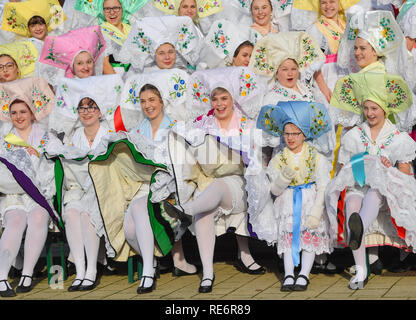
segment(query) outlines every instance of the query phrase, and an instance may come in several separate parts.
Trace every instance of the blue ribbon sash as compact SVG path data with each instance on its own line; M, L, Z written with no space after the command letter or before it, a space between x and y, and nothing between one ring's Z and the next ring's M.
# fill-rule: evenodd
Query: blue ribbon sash
M355 181L362 187L365 185L366 176L365 175L364 159L364 155L368 155L368 152L364 152L353 155L351 158L351 165Z
M298 266L300 262L300 256L299 252L300 252L299 246L300 238L300 230L302 211L302 190L309 188L316 182L312 182L310 183L301 185L293 186L289 186L290 189L293 189L293 216L292 247L292 257L294 266Z

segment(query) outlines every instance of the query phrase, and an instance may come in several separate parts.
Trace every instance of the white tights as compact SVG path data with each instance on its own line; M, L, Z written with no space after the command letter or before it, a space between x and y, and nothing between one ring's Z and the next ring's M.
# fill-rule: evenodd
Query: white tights
M154 249L154 236L149 217L147 206L147 195L132 201L129 206L124 220L123 227L126 239L133 249L140 254L143 260L143 276L153 277L155 272L153 263ZM142 278L140 286L149 287L153 286L153 282L150 278Z
M39 206L33 208L29 213L20 209L8 210L5 215L5 229L0 240L0 280L7 280L9 271L13 262L17 255L26 229L24 244L24 259L22 275L32 276L34 268L38 260L46 241L48 230L49 216L46 210ZM20 280L19 285L29 286L31 283L31 278L25 278L24 283ZM0 285L0 291L6 290L6 285L3 281Z
M314 252L309 252L302 249L301 266L301 271L298 273L305 276L309 279L309 275L314 262L315 254ZM291 248L283 254L285 277L289 275L294 276L294 267ZM306 285L306 280L302 278L298 278L295 283L301 285ZM294 283L293 279L288 278L284 283L284 285L290 285Z
M364 228L364 234L368 227L374 222L378 215L379 209L382 199L382 197L378 191L374 189L369 189L363 199L361 196L353 194L347 197L345 201L346 205L346 213L347 229L349 218L353 212L358 212L362 220ZM352 251L357 268L356 276L351 280L356 281L364 281L367 276L366 253L365 236L363 233L363 238L360 247L356 250ZM348 234L350 234L350 230L348 228Z
M66 235L76 269L76 278L81 280L86 279L93 281L96 279L97 271L97 261L100 239L97 235L95 229L91 223L90 218L87 212L80 212L75 209L71 208L65 211L64 216ZM87 258L87 269L85 265L85 253ZM80 283L74 281L74 285L78 285ZM92 283L88 282L84 285L89 285Z

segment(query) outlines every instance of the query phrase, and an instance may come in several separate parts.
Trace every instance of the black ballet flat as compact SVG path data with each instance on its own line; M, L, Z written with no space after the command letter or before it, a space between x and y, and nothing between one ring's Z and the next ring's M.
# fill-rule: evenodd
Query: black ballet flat
M214 283L215 278L215 274L212 279L208 278L203 279L202 278L201 283L207 280L211 281L211 283L210 285L206 285L204 286L200 285L199 289L199 293L207 293L212 292L212 288Z
M299 274L296 279L295 283L293 287L293 291L306 291L308 286L310 282L308 278L305 275ZM304 285L296 284L296 282L298 278L302 278L306 280L306 284Z
M3 297L15 297L16 295L15 291L10 287L9 288L10 284L9 285L8 280L0 280L0 282L4 282L7 288L8 289L4 291L0 291L0 296Z
M255 261L251 264L249 266L245 266L241 259L238 259L237 262L236 266L235 264L236 269L240 271L241 272L250 274L254 275L258 275L263 274L266 272L265 268L261 266L259 268L255 269L251 269L249 268L257 262Z
M23 281L22 280L22 285L19 285L16 289L16 293L26 293L30 292L33 288L32 284L32 280L33 280L31 276L26 275L22 275ZM25 286L23 285L25 278L30 278L31 280L31 284L29 286Z
M94 289L98 284L98 276L96 276L96 279L94 281L89 279L83 279L79 287L78 286L78 291L89 291ZM83 285L81 284L85 281L87 281L91 283L90 285Z
M79 291L79 289L81 285L83 280L81 279L75 279L71 285L72 286L68 287L67 291L71 292L78 291ZM72 284L75 282L78 281L80 282L76 285Z
M194 272L190 273L180 269L176 267L175 266L172 272L172 276L178 277L183 276L195 275L199 273L198 267L197 270Z
M354 212L355 213L352 213L348 221L348 225L350 230L349 245L352 251L353 250L357 250L360 246L362 241L364 230L363 224L360 216L358 213Z
M139 294L143 294L152 292L156 287L156 280L154 276L153 277L149 276L142 276L142 278L148 278L153 280L153 282L151 286L149 287L144 287L145 279L142 283L137 290L138 295Z
M169 201L164 201L163 203L163 207L166 213L173 218L178 218L181 222L181 227L186 228L192 224L192 216L187 214L186 213L170 203Z
M295 282L295 277L291 275L288 275L283 279L281 288L280 289L281 292L288 292L293 291L293 287ZM288 279L293 279L294 281L294 283L292 284L286 284L285 286L284 282Z

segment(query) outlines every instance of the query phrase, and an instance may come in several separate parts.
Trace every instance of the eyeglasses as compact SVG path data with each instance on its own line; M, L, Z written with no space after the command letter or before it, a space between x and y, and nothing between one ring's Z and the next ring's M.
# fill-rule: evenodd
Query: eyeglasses
M16 65L12 62L8 62L10 63L6 63L5 65L1 65L0 63L0 71L8 70L12 70L15 66Z
M120 6L116 6L118 7L104 7L103 10L105 13L110 13L112 11L116 13L121 12L119 11L123 8Z
M96 110L100 108L92 106L91 106L87 107L78 107L78 113L86 113L84 112L92 113Z
M300 134L302 134L302 132L293 132L295 133L284 132L283 135L288 138L289 137L299 137Z

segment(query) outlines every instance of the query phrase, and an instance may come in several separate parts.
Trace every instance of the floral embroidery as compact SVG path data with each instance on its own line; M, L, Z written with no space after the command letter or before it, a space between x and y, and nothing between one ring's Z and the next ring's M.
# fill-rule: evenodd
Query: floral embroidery
M111 116L114 112L115 111L115 107L112 107L107 110L107 114Z
M403 88L396 83L395 80L387 80L386 87L391 94L392 92L395 96L395 98L390 101L388 106L392 108L398 108L407 98L407 96Z
M44 58L47 60L51 60L56 63L58 63L64 65L65 65L65 62L62 61L61 58L63 55L62 53L55 53L54 50L55 39L53 38L51 42L51 44L49 48L48 49L49 54Z
M138 98L136 94L136 89L138 85L136 81L134 81L130 89L129 88L128 99L124 102L131 102L132 104L136 104L138 102Z
M169 4L168 1L164 0L154 0L158 3L164 7L170 9L170 10L174 10L175 8L173 4Z
M284 129L278 126L273 118L273 117L270 116L270 113L275 109L273 107L264 114L263 124L264 123L265 128L272 132L279 133L277 134L282 135L283 133L282 129Z
M347 78L344 78L340 92L340 97L341 101L351 106L356 110L359 109L360 105L356 98L352 95L352 86L353 82L350 77L345 77Z
M173 120L169 125L168 128L173 128L171 127L175 126L178 121L177 120ZM138 131L139 133L139 130Z
M0 100L2 104L2 109L1 111L3 116L9 117L9 106L10 98L8 94L4 91L1 92Z
M101 27L102 31L106 31L104 32L111 37L112 37L117 40L122 40L122 38L118 36L115 32L104 27Z
M3 142L3 146L5 150L10 152L13 151L14 147L13 145L5 141Z
M150 53L150 47L152 43L151 39L145 35L141 27L138 28L138 32L134 37L132 43L137 45L139 49L141 49L142 52L145 52Z
M255 61L254 68L256 68L260 70L261 71L265 70L266 74L269 74L274 72L274 68L273 66L268 64L266 61L265 55L266 49L265 47L258 47L260 48L256 49L255 57Z
M62 7L49 3L50 7L50 11L51 17L49 22L49 26L50 26L53 28L58 25L62 23L64 21L63 18L64 18L63 11Z
M380 25L384 28L381 32L382 38L379 39L379 46L384 49L386 46L388 42L390 42L394 41L396 36L394 33L394 32L390 26L390 19L383 17L384 18L380 21Z
M181 52L185 50L183 49L188 49L188 47L190 43L194 38L195 40L195 35L189 30L187 25L185 24L183 24L180 31L178 35L178 40L177 44L178 50Z
M243 96L249 95L256 87L256 83L255 83L253 78L249 73L245 73L244 70L243 71L240 75L239 80L240 78L240 95Z
M242 116L240 120L240 123L239 134L242 135L246 127L247 123L247 118L246 116Z
M205 1L205 5L198 8L199 12L204 12L204 10L207 11L212 8L220 7L220 5L219 1Z
M57 102L56 103L58 107L60 107L65 108L67 105L65 101L63 96L59 96L57 99Z
M43 152L47 151L45 149L50 139L48 132L45 132L45 133L41 140L40 141L38 146L36 147L39 149L43 151Z
M328 28L328 29L331 33L333 40L341 41L340 40L342 35L338 32L332 29L330 29ZM329 27L329 24L323 19L319 20L319 22L320 24L325 26L325 27Z
M292 5L292 0L277 0L279 6L282 11L283 11L288 7Z
M94 34L95 32L97 36L97 43L95 47L94 58L96 58L99 54L100 51L104 45L101 41L101 37L99 35L97 30L94 30Z
M35 63L36 59L36 56L33 55L29 48L25 43L24 45L25 49L23 53L19 58L20 64L22 67L26 67L30 65L31 64Z
M302 39L302 43L303 49L304 50L303 57L301 61L299 61L299 68L306 68L314 59L318 57L318 53L317 55L315 48L312 45L312 41L309 37L305 37L307 38Z
M312 182L312 179L315 171L316 163L316 153L314 149L309 146L307 146L307 150L308 154L305 160L305 164L307 169L307 174L303 182L305 184Z
M228 55L229 53L228 49L227 51L227 46L230 40L230 38L226 35L225 35L223 30L221 29L222 27L222 23L218 23L218 28L220 29L216 32L214 32L214 39L211 40L211 43L214 43L216 47L217 48L221 47L222 48L225 55Z
M315 105L311 104L311 108L315 111L316 116L312 118L312 124L310 128L311 133L316 136L325 128L328 126L328 122L329 121L325 120L325 116L321 110L319 109L315 109Z
M63 84L61 87L64 92L68 92L67 91L68 88L66 84Z
M121 86L120 85L116 85L114 88L117 94L118 93L119 93L121 89Z
M195 81L192 87L193 94L192 95L194 99L201 102L206 103L209 101L209 95L206 93L204 85L198 80Z
M17 13L15 8L12 8L10 12L10 15L6 18L7 22L8 25L13 29L19 29L24 31L25 32L27 31L27 27L25 23L22 22L22 23L17 22Z
M244 8L248 5L248 0L238 0L238 1L243 9Z
M35 108L35 112L39 113L40 112L44 109L44 105L50 102L50 98L46 95L43 93L39 91L37 87L36 86L32 92L32 104L33 104Z
M172 79L174 83L173 90L174 91L170 91L169 96L174 99L179 98L183 96L187 88L186 82L179 76L172 76Z
M300 96L296 93L294 93L290 94L288 90L283 87L277 82L276 83L272 88L272 92L273 91L279 95L281 95L289 100L294 101L307 101L311 102L315 100L314 96L312 92L312 89L310 85L306 84L307 92L307 93L301 96Z
M400 130L396 130L387 136L385 140L380 145L376 145L374 141L374 144L372 141L367 135L361 126L357 127L360 131L360 139L364 146L366 152L369 152L370 148L370 146L369 142L373 144L376 148L376 153L377 155L381 155L381 150L384 149L390 145L393 140L395 136L400 134Z
M92 10L96 11L97 7L96 9L96 2L95 4L94 0L82 0L83 5L88 7Z
M355 40L357 37L358 33L358 29L354 29L350 27L348 31L347 38L349 40Z

